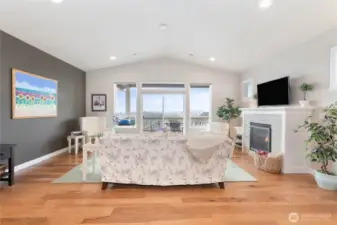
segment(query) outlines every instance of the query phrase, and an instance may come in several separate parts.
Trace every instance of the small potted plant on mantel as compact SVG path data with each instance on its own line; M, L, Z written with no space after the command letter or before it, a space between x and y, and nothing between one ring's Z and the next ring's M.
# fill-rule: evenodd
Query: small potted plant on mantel
M313 122L311 116L295 131L296 133L299 129L303 129L309 132L309 138L305 141L306 145L306 150L310 152L306 156L313 162L321 164L321 168L314 171L314 177L318 186L324 189L329 190L337 190L337 174L329 170L328 167L329 162L336 162L337 158L337 102L324 109L324 117L317 122Z
M310 106L310 101L307 100L307 96L308 92L312 91L314 87L313 86L312 84L303 83L300 87L300 90L303 92L304 96L304 100L300 100L299 102L301 106L302 107L306 107Z
M234 100L229 98L226 98L226 103L218 108L217 113L216 113L218 117L224 120L229 124L229 128L228 137L231 137L231 133L230 132L231 128L231 124L232 120L237 118L240 117L241 113L241 111L238 106L234 106Z

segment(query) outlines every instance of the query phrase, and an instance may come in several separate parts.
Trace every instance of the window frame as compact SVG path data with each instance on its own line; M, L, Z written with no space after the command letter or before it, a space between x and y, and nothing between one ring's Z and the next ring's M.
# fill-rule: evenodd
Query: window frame
M330 55L330 82L329 89L332 90L337 90L337 46L331 48Z
M114 82L113 85L113 94L114 92L113 99L113 108L112 115L115 116L116 116L117 110L116 111L117 101L117 92L118 90L117 85L125 85L129 84L134 85L134 88L136 88L136 104L135 121L135 125L127 127L128 126L116 126L115 129L119 131L121 131L127 129L139 129L140 124L138 123L140 122L138 118L139 105L138 96L139 94L137 82ZM131 97L130 95L130 99L131 101ZM131 110L131 107L130 108Z
M117 93L118 90L117 85L122 84L135 84L136 88L136 118L135 116L136 121L135 126L129 127L115 127L117 132L130 133L143 133L143 94L149 93L154 94L156 93L161 94L175 94L173 93L179 94L179 93L184 95L184 129L183 128L184 133L188 132L190 128L191 129L200 129L195 127L191 126L190 119L191 121L190 114L190 88L194 86L209 86L210 100L209 113L208 122L212 121L213 116L212 113L213 100L212 95L212 83L201 83L179 82L147 82L132 81L128 82L113 82L113 108L112 113L114 117L116 115ZM178 89L156 88L143 88L143 84L173 84L184 85L184 89L176 88Z
M212 121L212 88L212 84L208 83L191 83L189 84L188 95L188 99L189 97L188 104L188 117L189 115L188 121L188 125L189 129L197 129L201 130L207 128L205 127L199 126L201 127L192 126L191 115L191 107L190 109L191 101L191 88L196 87L208 87L209 89L209 99L210 103L209 108L208 123Z
M247 101L253 99L254 97L254 80L252 79L247 79L243 81L242 82L242 99L243 101ZM247 93L247 96L245 96L245 85L251 85L251 93Z

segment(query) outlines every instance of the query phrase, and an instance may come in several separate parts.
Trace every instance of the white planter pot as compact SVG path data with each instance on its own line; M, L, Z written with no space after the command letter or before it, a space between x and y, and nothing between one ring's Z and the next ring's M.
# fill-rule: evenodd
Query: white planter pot
M337 176L330 175L324 174L315 170L314 175L315 180L318 186L323 189L327 190L336 191L337 189Z
M310 107L310 101L302 100L300 101L299 102L300 106L303 107Z

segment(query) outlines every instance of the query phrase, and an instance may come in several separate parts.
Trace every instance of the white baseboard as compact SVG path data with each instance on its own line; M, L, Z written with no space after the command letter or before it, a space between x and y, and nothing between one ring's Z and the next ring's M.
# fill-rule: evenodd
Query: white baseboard
M59 150L53 152L49 154L47 154L38 158L31 160L21 164L14 167L14 171L16 172L27 168L39 163L43 161L51 158L68 151L68 147L66 147Z

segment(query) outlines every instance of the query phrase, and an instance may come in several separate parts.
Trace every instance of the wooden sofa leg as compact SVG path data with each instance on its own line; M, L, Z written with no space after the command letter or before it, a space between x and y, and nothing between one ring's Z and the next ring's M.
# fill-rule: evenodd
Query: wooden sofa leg
M108 182L102 182L102 185L101 190L105 190L107 188L108 184Z
M220 182L218 183L220 188L221 189L225 189L225 186L224 182Z

